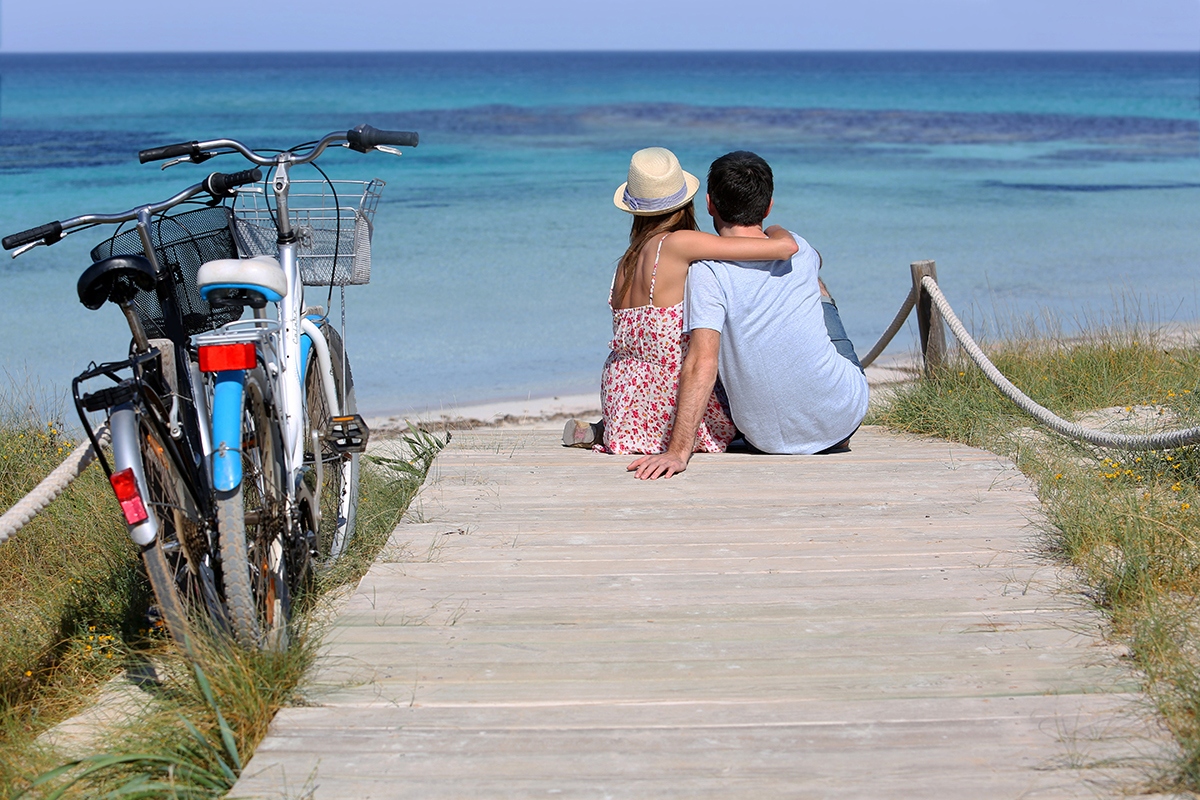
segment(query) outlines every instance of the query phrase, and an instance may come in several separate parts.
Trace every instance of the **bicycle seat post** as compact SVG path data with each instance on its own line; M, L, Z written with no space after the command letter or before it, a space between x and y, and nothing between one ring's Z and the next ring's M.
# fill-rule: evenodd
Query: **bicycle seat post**
M147 353L151 348L148 338L143 325L140 319L134 310L131 302L122 302L119 306L126 319L132 334L137 354Z

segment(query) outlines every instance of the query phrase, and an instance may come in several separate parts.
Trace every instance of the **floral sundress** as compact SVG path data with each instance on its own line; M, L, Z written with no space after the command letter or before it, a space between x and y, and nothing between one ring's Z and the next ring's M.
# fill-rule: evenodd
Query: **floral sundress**
M654 287L664 235L659 241L651 277L650 304L626 309L613 308L611 288L609 302L613 317L613 340L602 372L601 399L604 424L603 444L594 449L615 454L657 454L667 450L673 426L681 366L688 350L691 335L683 333L683 303L661 308L654 305ZM697 433L693 452L723 452L735 434L735 427L714 393L710 398Z

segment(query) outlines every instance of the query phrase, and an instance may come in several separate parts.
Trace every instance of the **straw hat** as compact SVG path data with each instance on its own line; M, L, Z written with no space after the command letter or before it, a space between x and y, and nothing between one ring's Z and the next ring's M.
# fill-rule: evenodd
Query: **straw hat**
M674 211L689 204L698 190L699 180L695 176L683 171L677 158L671 151L660 147L652 147L636 151L631 158L627 182L618 187L614 195L614 203L619 209L638 216L657 215Z

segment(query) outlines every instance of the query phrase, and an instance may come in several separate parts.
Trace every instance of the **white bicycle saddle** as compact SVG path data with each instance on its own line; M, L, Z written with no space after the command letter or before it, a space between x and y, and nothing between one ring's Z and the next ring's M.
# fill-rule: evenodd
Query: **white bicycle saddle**
M257 256L247 259L221 259L205 262L197 273L197 283L202 297L206 299L211 292L218 289L242 289L260 292L271 302L279 302L287 293L287 283L285 274L275 257Z

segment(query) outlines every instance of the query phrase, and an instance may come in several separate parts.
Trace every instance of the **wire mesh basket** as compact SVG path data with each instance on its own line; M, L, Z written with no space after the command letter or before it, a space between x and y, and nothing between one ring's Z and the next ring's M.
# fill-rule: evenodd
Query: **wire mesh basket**
M302 282L309 286L339 286L368 284L370 280L372 221L385 182L379 179L367 181L335 180L291 180L288 202L292 225L297 235L298 264ZM277 231L270 187L265 184L240 188L234 204L234 224L239 246L245 255L277 255Z
M154 219L150 225L150 236L161 274L170 274L173 287L174 299L179 308L184 333L189 336L214 329L241 317L242 309L213 310L200 296L196 280L200 266L210 260L239 257L231 228L231 215L227 207L200 208ZM151 338L169 338L169 333L157 290L138 292L131 303ZM90 253L94 261L121 255L144 255L142 240L137 228L128 228L99 243Z

